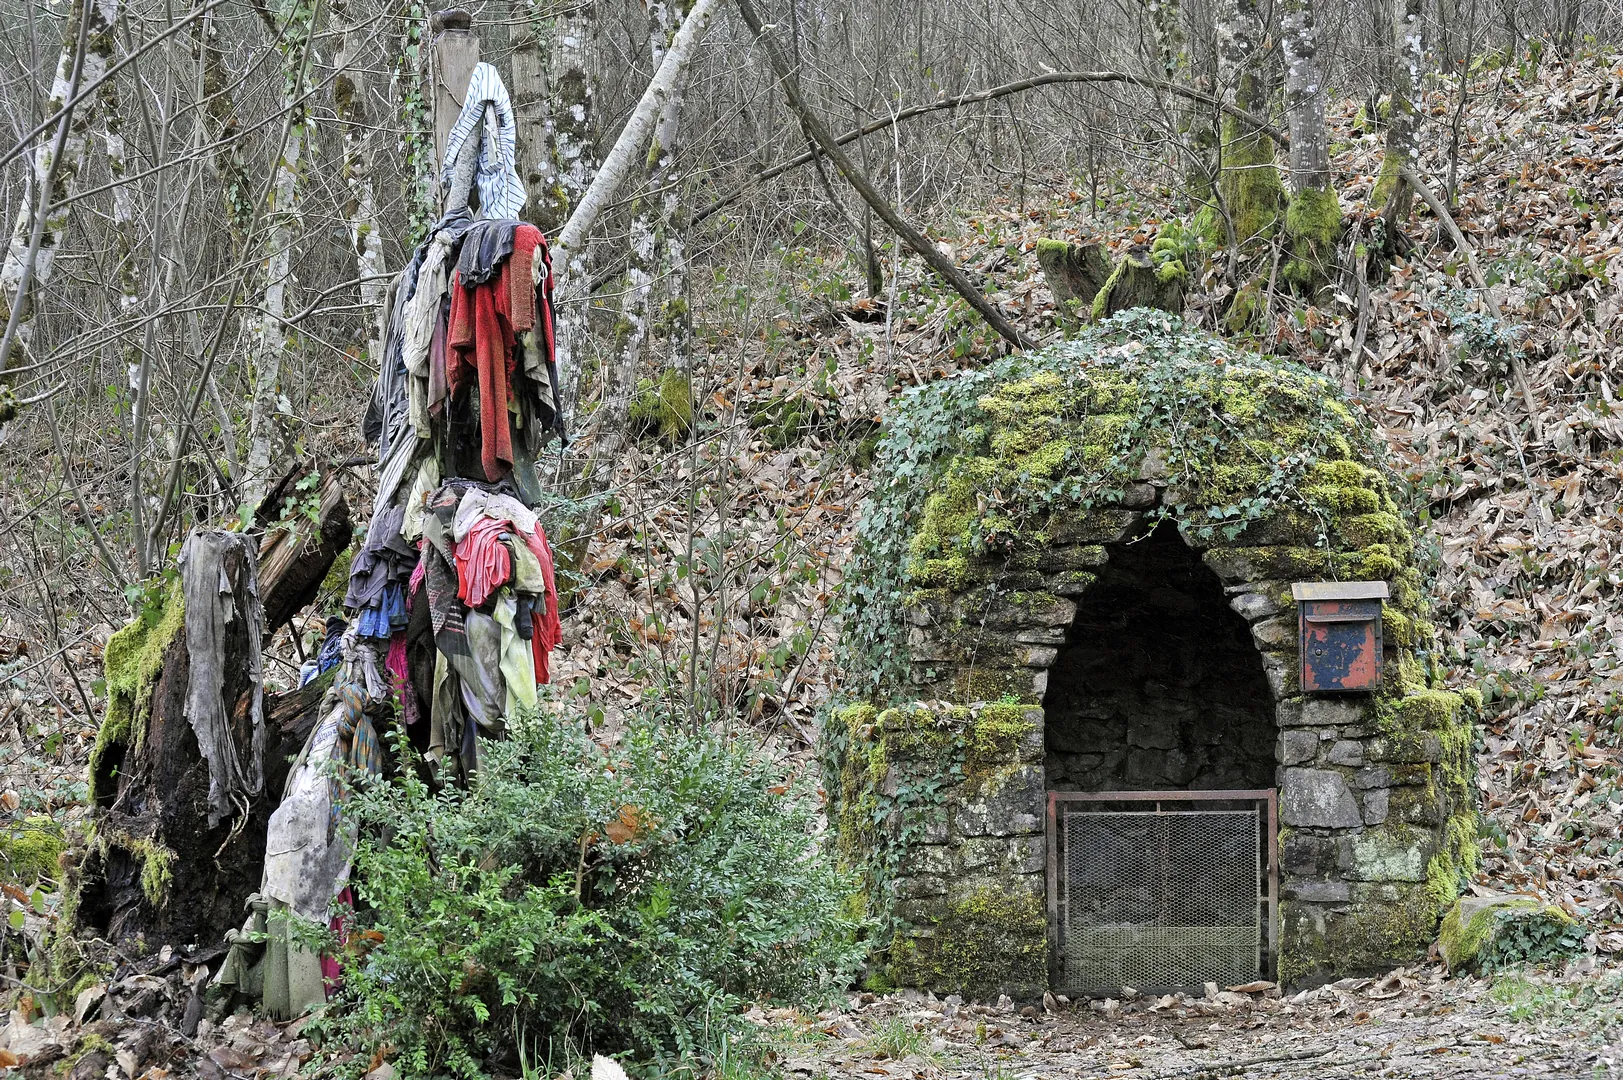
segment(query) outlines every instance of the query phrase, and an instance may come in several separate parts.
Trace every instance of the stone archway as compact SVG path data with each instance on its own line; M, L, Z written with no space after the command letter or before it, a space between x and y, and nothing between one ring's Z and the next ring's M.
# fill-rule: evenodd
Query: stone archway
M1275 705L1246 621L1231 609L1220 581L1168 524L1130 542L1106 547L1106 562L1095 571L1098 579L1078 600L1078 611L1050 669L1044 696L1046 785L1052 791L1264 789L1275 786L1277 767Z
M1278 791L1280 891L1278 969L1282 983L1301 985L1389 968L1421 957L1476 856L1467 696L1442 687L1413 535L1358 418L1323 377L1168 323L1145 338L1100 336L1021 358L964 391L946 383L903 402L918 412L874 464L880 483L846 582L858 584L846 624L849 684L868 700L838 710L826 727L823 754L831 820L844 858L863 871L885 935L878 968L891 983L982 997L1039 993L1047 978L1046 765L1052 754L1063 784L1161 788L1255 782ZM1176 744L1120 708L1093 737L1141 744L1143 776L1129 775L1130 751L1111 764L1076 731L1079 666L1135 663L1141 721L1147 671L1192 645L1177 631L1178 607L1222 639L1216 678L1182 672L1186 685L1164 695L1172 711L1221 694L1243 754L1166 757L1200 732L1180 718ZM1302 693L1294 583L1375 579L1389 583L1381 685L1351 697ZM1093 659L1075 656L1076 633L1120 634L1111 605L1139 610L1137 641L1095 642ZM1082 707L1105 713L1099 692L1084 685ZM1159 538L1133 544L1157 520Z

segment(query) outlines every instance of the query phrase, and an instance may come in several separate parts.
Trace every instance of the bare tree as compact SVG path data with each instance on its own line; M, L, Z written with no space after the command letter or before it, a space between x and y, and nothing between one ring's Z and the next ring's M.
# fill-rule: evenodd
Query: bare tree
M1292 197L1286 214L1286 232L1293 251L1284 271L1286 280L1301 291L1309 293L1324 281L1341 228L1341 207L1331 184L1324 88L1316 38L1313 0L1285 0L1282 24L1285 63L1285 105L1290 137L1289 156Z

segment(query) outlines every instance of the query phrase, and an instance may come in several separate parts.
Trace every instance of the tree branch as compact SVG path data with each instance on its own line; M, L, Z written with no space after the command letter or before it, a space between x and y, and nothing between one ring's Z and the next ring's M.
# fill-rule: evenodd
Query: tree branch
M1003 337L1018 348L1032 348L1034 343L1019 332L941 250L906 221L879 193L863 173L847 155L819 117L812 111L801 93L799 84L783 51L774 38L768 35L751 0L738 0L739 9L746 23L765 52L782 86L791 108L798 116L806 132L881 219L918 254Z

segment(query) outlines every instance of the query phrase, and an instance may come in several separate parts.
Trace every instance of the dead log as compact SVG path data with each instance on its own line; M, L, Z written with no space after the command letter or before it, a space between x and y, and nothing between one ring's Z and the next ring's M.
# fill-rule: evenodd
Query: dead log
M1111 267L1103 245L1097 242L1079 243L1042 239L1037 242L1036 253L1038 264L1053 295L1061 324L1074 326L1088 320L1093 299L1110 277Z
M332 565L347 548L353 535L349 509L336 470L321 472L307 465L290 470L271 490L254 516L263 533L258 553L260 587L264 610L263 631L266 640L315 599Z

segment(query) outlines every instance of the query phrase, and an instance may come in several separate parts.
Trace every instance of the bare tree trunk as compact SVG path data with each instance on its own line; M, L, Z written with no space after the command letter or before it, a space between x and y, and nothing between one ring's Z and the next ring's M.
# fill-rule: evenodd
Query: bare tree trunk
M283 415L291 411L281 387L281 370L286 351L292 250L301 220L300 182L309 115L302 100L308 87L309 39L314 30L314 7L294 6L280 46L284 61L283 110L289 114L289 135L275 164L261 256L265 276L260 311L253 339L249 440L244 496L257 505L267 489L283 435Z
M56 253L67 230L72 210L68 201L77 187L87 156L87 132L95 111L96 97L92 97L76 112L66 112L53 136L41 142L32 155L29 190L18 211L0 269L0 320L5 327L0 350L0 373L25 361L32 338L36 309L32 300L49 282ZM99 81L110 64L118 12L118 0L78 0L73 14L66 22L63 44L45 107L47 115L64 109L82 86Z
M550 158L540 163L540 182L530 193L537 206L537 224L545 233L557 233L575 210L592 183L598 170L594 133L597 90L590 47L595 30L596 10L589 1L571 5L556 21L548 65L547 95L551 106L543 145L550 148Z
M1372 206L1383 209L1389 232L1388 245L1396 238L1392 234L1406 221L1412 204L1413 192L1402 180L1401 170L1412 165L1418 152L1418 101L1424 73L1424 51L1422 29L1423 0L1398 0L1394 37L1397 53L1392 69L1390 112L1384 158L1371 199Z
M1327 278L1341 226L1341 208L1331 184L1322 72L1318 58L1312 0L1286 0L1282 24L1285 61L1285 99L1289 136L1289 154L1292 197L1286 215L1286 231L1292 254L1283 271L1286 282L1303 294L1311 295Z
M1252 125L1229 114L1222 123L1220 188L1221 208L1231 223L1235 241L1242 246L1255 237L1272 238L1287 199L1274 162L1275 148L1273 139ZM1223 100L1249 113L1267 113L1267 94L1261 66L1256 0L1222 0L1218 36L1222 67Z
M631 401L636 392L642 352L649 337L654 316L653 299L670 252L670 235L679 204L679 178L675 167L686 69L678 72L661 107L646 160L648 196L637 201L630 228L626 291L616 335L614 362L605 379L599 432L614 443L626 429ZM673 375L658 380L652 392L662 419L661 427L675 434L677 428L685 428L691 417L691 391L684 370L673 367ZM652 0L649 6L649 46L655 69L659 67L676 26L678 14L665 0ZM685 400L669 400L674 394Z
M348 0L333 0L332 11L335 21L343 27L344 38L334 61L333 93L337 118L343 129L343 160L341 168L348 190L347 218L356 264L360 300L369 330L368 357L372 364L382 364L383 355L382 325L377 316L382 307L386 291L382 236L377 215L373 168L374 151L372 129L366 104L365 64L360 61L370 35L363 25L351 24Z
M509 0L508 18L513 27L510 95L515 116L517 169L530 196L524 212L525 217L547 234L553 233L561 222L556 216L556 198L543 197L552 173L551 143L547 131L548 112L546 60L552 33L551 19L542 19L537 0Z

